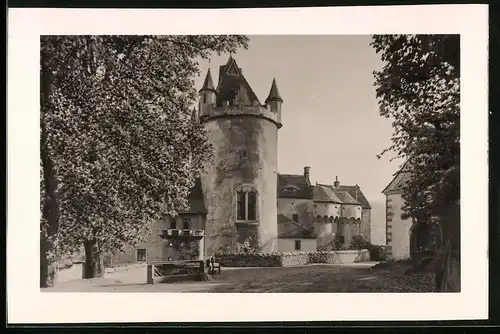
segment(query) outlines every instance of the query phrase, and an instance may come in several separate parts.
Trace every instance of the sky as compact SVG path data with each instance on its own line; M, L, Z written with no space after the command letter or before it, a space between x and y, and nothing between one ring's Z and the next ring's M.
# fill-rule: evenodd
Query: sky
M262 104L266 98L274 76L283 101L282 112L283 127L278 131L278 172L284 174L302 174L304 166L311 166L311 182L333 184L337 175L341 184L350 185L358 184L370 202L385 202L385 197L381 192L391 180L402 161L389 162L391 156L375 157L390 145L392 129L390 120L380 116L375 93L373 71L382 67L380 58L369 44L371 39L369 35L343 36L339 35L287 36L260 35L250 37L248 50L241 49L232 55ZM200 63L201 75L195 82L200 89L209 66L216 86L219 67L227 62L229 55L223 54Z

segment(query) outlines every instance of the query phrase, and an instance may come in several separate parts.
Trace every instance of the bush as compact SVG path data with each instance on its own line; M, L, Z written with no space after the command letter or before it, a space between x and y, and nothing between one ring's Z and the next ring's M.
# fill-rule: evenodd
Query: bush
M357 235L352 238L348 248L356 250L368 249L370 253L370 261L386 261L386 246L380 246L374 245L363 236L361 235Z
M340 250L342 249L342 245L338 239L336 238L335 238L331 240L331 241L324 245L320 246L318 246L318 251L335 251Z

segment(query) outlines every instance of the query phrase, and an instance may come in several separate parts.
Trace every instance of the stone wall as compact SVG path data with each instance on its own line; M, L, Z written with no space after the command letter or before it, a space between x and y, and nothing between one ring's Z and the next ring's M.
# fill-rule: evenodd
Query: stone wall
M245 223L258 226L258 243L260 251L271 253L277 251L277 207L276 203L277 195L277 125L265 119L254 116L231 116L213 119L204 122L210 141L214 144L215 152L214 161L207 164L205 172L202 176L202 186L208 212L206 226L206 255L209 256L219 251L230 243L231 239L221 237L221 231L228 226L233 227L236 223L236 194L238 187L248 187L256 192L256 219ZM246 231L250 229L241 229L238 233Z
M220 254L216 256L221 265L227 267L282 267L303 265L312 264L340 264L370 261L370 254L368 250L348 250L346 251L331 251L299 252L277 253L268 254L256 253L228 254Z

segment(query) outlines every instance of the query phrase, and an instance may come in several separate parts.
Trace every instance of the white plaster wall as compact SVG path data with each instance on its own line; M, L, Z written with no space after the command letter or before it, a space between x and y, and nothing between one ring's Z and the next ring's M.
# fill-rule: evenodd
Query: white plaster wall
M317 242L318 246L322 246L326 245L331 242L334 238L337 231L337 224L332 222L316 222L315 221L314 226L315 233L317 237Z
M331 217L339 217L341 213L341 204L335 203L331 203L315 202L314 205L314 217L320 216L322 217L326 216Z
M278 214L282 214L291 219L293 218L293 214L298 214L299 222L303 227L308 228L312 227L313 215L312 217L313 208L313 204L312 200L306 199L282 198L278 198L277 205Z
M278 238L278 251L281 252L288 252L311 251L316 251L317 249L317 243L316 239L309 238L307 239L302 239L282 238ZM301 249L299 250L295 250L295 241L297 240L301 240Z
M392 257L395 260L399 260L408 259L410 255L410 229L412 225L411 219L403 220L401 219L402 207L404 206L404 202L400 194L392 194L388 196L391 204L390 212L392 212L392 222L388 222L392 227L388 229L388 233L392 231L392 240L388 243L391 247Z
M342 217L350 218L361 219L362 212L361 205L345 204L343 204L342 207Z

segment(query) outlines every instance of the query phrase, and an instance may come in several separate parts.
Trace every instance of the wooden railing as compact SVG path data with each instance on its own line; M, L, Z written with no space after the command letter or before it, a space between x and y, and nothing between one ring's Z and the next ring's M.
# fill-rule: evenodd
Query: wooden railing
M195 280L201 280L202 276L205 272L205 268L204 261L196 260L188 260L184 261L160 261L152 263L147 263L147 284L154 284L160 282L166 281L170 279L174 280L182 276L193 275ZM169 274L169 269L187 269L188 273L176 274Z

